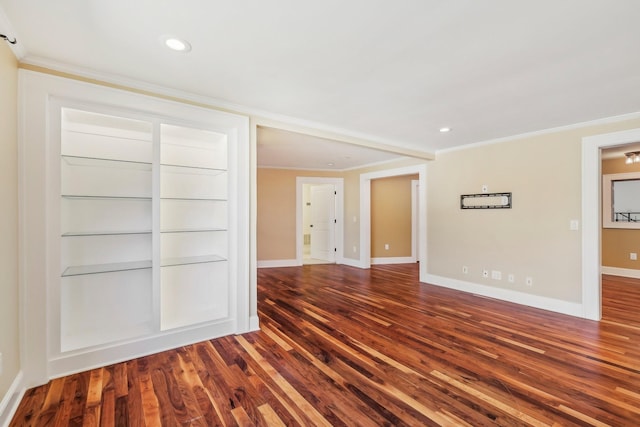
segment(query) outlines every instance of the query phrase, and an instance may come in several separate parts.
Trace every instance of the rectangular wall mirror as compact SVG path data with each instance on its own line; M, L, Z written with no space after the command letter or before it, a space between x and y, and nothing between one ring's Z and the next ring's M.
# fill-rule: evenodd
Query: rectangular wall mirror
M617 228L640 229L640 172L634 172L630 173L610 174L603 175L602 197L603 207L602 217L604 228Z

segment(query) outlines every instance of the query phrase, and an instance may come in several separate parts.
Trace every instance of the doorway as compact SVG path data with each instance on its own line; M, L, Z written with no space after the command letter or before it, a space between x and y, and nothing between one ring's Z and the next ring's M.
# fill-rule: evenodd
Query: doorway
M330 263L342 263L344 226L343 225L343 178L307 177L296 177L297 190L296 203L296 265Z
M336 193L334 184L304 184L303 193L304 193L303 210L304 235L303 264L310 264L331 263L335 263L335 195Z
M602 213L601 204L601 150L605 148L633 143L640 140L640 128L624 131L587 137L582 139L582 218L583 224L582 247L582 295L583 317L593 320L600 320L602 315L601 268L601 217Z
M418 164L416 165L381 171L362 174L360 177L360 213L361 217L360 228L360 258L358 266L361 268L370 268L371 264L371 240L370 236L371 222L371 180L381 178L394 176L418 174L417 196L418 200L416 229L418 229L417 238L417 249L419 268L419 280L426 283L427 271L427 199L426 201L427 176L426 178L427 168L426 164Z

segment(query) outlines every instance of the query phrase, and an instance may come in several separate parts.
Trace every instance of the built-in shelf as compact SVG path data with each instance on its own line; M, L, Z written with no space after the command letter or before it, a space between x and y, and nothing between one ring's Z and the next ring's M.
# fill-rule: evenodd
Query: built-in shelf
M25 197L31 202L28 215L24 215L25 240L42 243L25 247L25 258L37 274L24 276L25 302L30 308L25 319L24 341L31 351L26 368L37 373L38 381L138 357L141 352L152 353L246 330L256 322L249 309L249 234L246 221L250 208L250 120L246 117L66 79L52 79L41 73L24 74L26 91L20 111L26 153L42 153L24 156Z
M72 266L66 268L62 274L62 277L104 273L133 270L148 269L152 267L152 260L144 260L142 261L137 261L114 263L92 265Z
M144 170L151 170L152 166L152 162L146 162L130 160L126 160L107 158L92 157L72 155L61 155L61 158L65 160L69 165L76 166L89 166L125 168Z
M180 169L193 169L203 171L209 171L219 173L223 173L227 171L226 169L220 168L213 168L203 167L184 165L170 164L160 163L164 170L165 169L173 168Z
M191 201L216 201L223 202L228 200L225 198L209 198L183 197L161 197L161 200L170 200Z
M161 233L186 233L207 232L216 232L227 231L227 229L225 228L184 228L180 229L171 229L161 230Z
M226 258L222 257L218 255L205 255L201 256L184 257L168 258L164 259L160 262L162 267L176 266L194 264L210 263L217 262L226 261Z
M65 199L73 199L96 200L145 200L151 201L153 197L141 196L107 196L85 195L80 195L62 194L61 197Z
M60 236L64 237L75 237L90 236L113 235L131 235L146 234L150 234L153 232L150 230L118 230L114 231L94 231L76 232L72 232L74 231L64 233Z

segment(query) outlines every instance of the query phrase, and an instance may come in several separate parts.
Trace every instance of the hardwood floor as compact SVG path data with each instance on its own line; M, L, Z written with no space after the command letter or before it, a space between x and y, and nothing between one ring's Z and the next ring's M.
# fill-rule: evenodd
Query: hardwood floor
M604 321L588 321L417 283L417 265L374 266L370 271L335 265L315 265L296 268L259 269L259 309L262 331L221 338L58 379L27 392L11 425L195 426L232 425L278 426L283 425L329 426L432 425L494 426L551 425L640 426L640 280L604 277Z

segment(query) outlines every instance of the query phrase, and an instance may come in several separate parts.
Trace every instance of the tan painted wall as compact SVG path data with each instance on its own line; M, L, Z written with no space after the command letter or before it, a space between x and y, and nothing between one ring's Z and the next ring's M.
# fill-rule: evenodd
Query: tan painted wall
M311 177L341 177L340 173L330 172L299 171L279 169L259 168L257 172L257 260L279 260L296 258L296 177L300 176Z
M428 166L428 259L427 266L430 274L528 293L571 302L581 302L581 231L569 231L569 220L581 218L581 137L640 127L640 119L626 121L561 131L502 142L439 153L436 160ZM490 192L513 192L513 208L501 210L460 210L459 205L460 194L481 192L482 184L488 185ZM482 268L502 271L502 281L482 278ZM508 274L515 274L516 282L512 285L505 280ZM524 280L528 276L533 278L533 287L527 287ZM469 266L469 274L462 274L462 265Z
M371 181L371 256L375 258L382 257L411 257L411 242L412 225L411 221L412 207L411 191L412 193L411 181L419 179L417 174L377 179ZM385 244L389 244L389 249L385 251Z
M633 252L640 255L640 229L620 229L602 228L602 266L631 269L640 269L640 260L630 260L629 253ZM640 172L640 164L636 164L628 165L624 163L624 159L611 159L603 160L602 165L602 174L610 174L632 172Z
M20 369L19 358L18 289L18 224L17 215L18 209L17 180L17 61L5 42L0 42L0 207L0 351L3 356L3 372L0 378L0 402L5 395Z
M399 161L341 172L336 172L259 168L257 174L257 257L258 261L277 260L287 260L296 258L296 209L295 205L296 191L296 176L313 177L335 177L344 179L344 258L359 259L360 253L360 204L360 174L424 163L424 160L414 159L404 159Z

